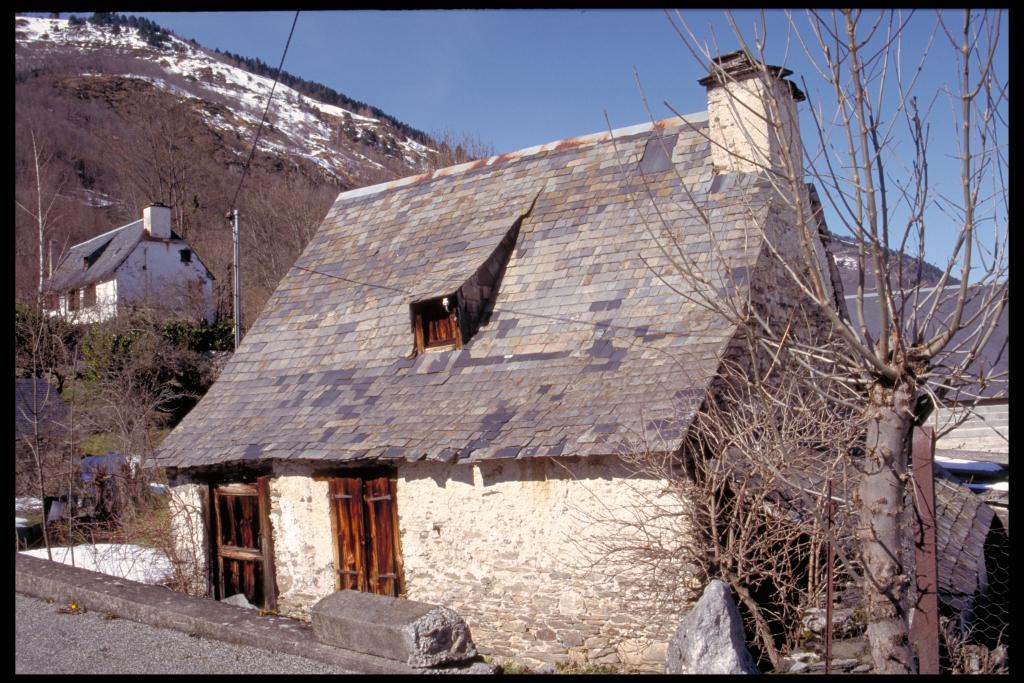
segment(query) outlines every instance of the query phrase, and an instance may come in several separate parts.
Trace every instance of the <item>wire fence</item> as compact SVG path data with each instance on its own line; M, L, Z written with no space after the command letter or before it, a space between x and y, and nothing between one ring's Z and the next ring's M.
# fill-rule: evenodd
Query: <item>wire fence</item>
M1008 530L1001 519L986 505L975 514L975 527L981 539L967 538L962 546L946 549L945 558L940 555L940 562L950 564L950 574L945 582L940 571L940 651L942 672L959 673L1009 673L1010 625L1010 551Z

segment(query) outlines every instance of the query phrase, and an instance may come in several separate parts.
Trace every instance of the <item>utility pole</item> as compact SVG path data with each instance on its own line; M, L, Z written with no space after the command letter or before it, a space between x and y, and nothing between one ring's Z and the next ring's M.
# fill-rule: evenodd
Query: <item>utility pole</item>
M237 208L228 213L227 219L232 220L233 252L233 306L234 328L234 350L238 349L241 339L241 304L240 300L241 294L240 261L239 218L239 212Z

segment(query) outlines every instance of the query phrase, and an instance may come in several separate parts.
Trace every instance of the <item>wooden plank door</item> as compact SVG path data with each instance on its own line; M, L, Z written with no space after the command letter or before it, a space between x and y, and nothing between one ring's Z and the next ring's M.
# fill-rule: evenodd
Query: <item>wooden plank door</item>
M330 479L329 487L332 504L332 523L335 533L335 550L337 577L336 586L338 590L351 589L397 597L400 593L401 558L399 554L395 481L386 476L369 478L363 477L339 477Z
M266 479L262 478L257 484L229 484L213 487L213 502L215 526L213 537L217 573L215 598L222 599L241 592L251 604L268 609L276 609L276 591L274 585L269 519L269 499Z

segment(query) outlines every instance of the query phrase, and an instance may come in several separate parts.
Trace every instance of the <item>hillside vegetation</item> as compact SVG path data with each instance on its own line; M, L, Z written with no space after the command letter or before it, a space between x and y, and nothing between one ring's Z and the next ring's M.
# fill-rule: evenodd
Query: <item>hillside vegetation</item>
M174 229L191 243L215 276L218 316L231 316L231 231L226 219L273 82L273 69L257 60L205 50L193 41L184 41L148 20L105 13L69 20L15 17L15 249L16 299L33 300L39 280L40 218L42 214L44 272L72 245L139 218L144 206L157 201L172 207ZM285 73L276 89L271 109L238 201L242 227L243 321L251 324L277 284L314 233L339 191L396 178L469 159L473 146L441 143L369 105L353 100L325 86Z

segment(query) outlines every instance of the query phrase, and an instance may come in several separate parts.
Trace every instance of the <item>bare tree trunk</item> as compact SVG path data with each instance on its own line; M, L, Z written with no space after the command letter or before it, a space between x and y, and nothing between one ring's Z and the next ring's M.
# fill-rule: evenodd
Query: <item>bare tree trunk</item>
M901 527L907 468L906 460L913 419L912 407L916 388L909 382L899 382L894 388L877 381L869 393L866 470L858 490L866 600L868 613L867 633L876 673L915 673L916 669L913 652L910 646L907 613L908 574L900 561L900 540L904 533Z
M33 152L35 164L37 210L36 216L38 225L38 246L39 266L37 292L37 305L41 306L44 281L44 235L45 221L42 206L42 183L40 175L39 157L33 130L32 135Z

